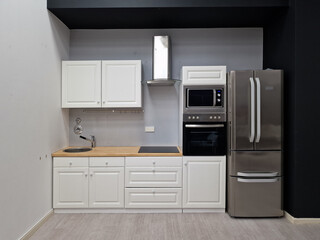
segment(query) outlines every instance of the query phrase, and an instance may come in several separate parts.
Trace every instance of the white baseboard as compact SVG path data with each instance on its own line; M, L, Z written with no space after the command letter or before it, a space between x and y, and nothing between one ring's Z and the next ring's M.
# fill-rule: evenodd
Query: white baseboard
M309 223L319 224L320 222L320 218L296 218L289 214L290 213L285 212L285 218L289 221L294 224L311 224Z
M53 209L51 209L48 213L43 216L37 223L36 221L36 224L27 231L23 236L18 239L22 240L26 240L30 238L46 221L53 215Z
M225 209L183 209L183 213L225 213Z
M85 209L54 209L54 213L182 213L182 209L89 209L83 208Z

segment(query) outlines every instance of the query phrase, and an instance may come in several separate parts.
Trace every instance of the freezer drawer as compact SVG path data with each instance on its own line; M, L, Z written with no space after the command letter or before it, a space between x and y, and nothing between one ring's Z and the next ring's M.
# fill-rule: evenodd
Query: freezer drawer
M228 176L228 212L230 216L237 217L278 217L283 216L282 203L282 177L270 178L250 178L232 177Z
M231 154L228 159L228 175L233 176L243 176L250 177L249 175L252 174L257 173L256 177L265 177L282 176L282 151L231 151ZM246 172L248 175L246 176Z

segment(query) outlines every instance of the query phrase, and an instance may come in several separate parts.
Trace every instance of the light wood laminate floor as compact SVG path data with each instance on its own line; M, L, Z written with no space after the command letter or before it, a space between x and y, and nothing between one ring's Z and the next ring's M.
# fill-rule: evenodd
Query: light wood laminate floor
M320 240L320 224L292 224L284 218L268 219L235 219L230 217L224 213L205 213L197 214L185 213L183 214L55 214L29 239L34 240L74 240L72 239L81 240L151 240L203 240L207 239L218 240L290 240Z

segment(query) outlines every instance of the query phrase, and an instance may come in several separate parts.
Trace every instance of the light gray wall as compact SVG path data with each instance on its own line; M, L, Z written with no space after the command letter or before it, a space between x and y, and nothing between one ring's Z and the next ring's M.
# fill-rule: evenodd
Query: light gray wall
M50 154L60 148L68 145L69 121L69 112L61 110L60 95L61 83L61 58L68 58L70 31L46 10L47 0L0 0L0 6L0 107L0 130L1 134L0 141L1 158L0 165L0 187L1 191L0 204L0 239L11 240L20 238L24 234L52 209L52 162Z
M143 66L143 80L151 79L152 73L152 41L154 35L169 35L172 43L172 78L180 79L181 66L204 65L227 65L227 70L254 69L262 69L263 30L259 28L242 29L154 29L132 30L72 30L70 42L70 60L91 60L95 59L108 60L127 60L141 59ZM80 109L70 109L70 145L88 145L71 131L75 124L74 119L79 116L83 119L84 135L96 135L98 146L121 146L144 145L178 145L178 97L179 91L173 87L151 87L143 86L144 113L112 113L100 111L84 112ZM144 133L144 126L155 126L155 133Z

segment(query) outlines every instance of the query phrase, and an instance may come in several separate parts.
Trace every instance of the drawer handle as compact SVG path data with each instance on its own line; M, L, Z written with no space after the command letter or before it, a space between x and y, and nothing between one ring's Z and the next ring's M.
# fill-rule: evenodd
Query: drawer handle
M157 162L153 161L153 165L157 164L155 163Z
M84 174L86 178L88 175L87 173Z
M189 163L184 163L185 166L189 165L187 164Z
M151 170L154 172L155 172L155 169Z
M72 162L69 162L70 167L72 164Z
M105 165L108 165L108 162L105 162Z
M155 190L152 190L152 193L155 194Z
M93 174L91 172L90 176L93 177Z

